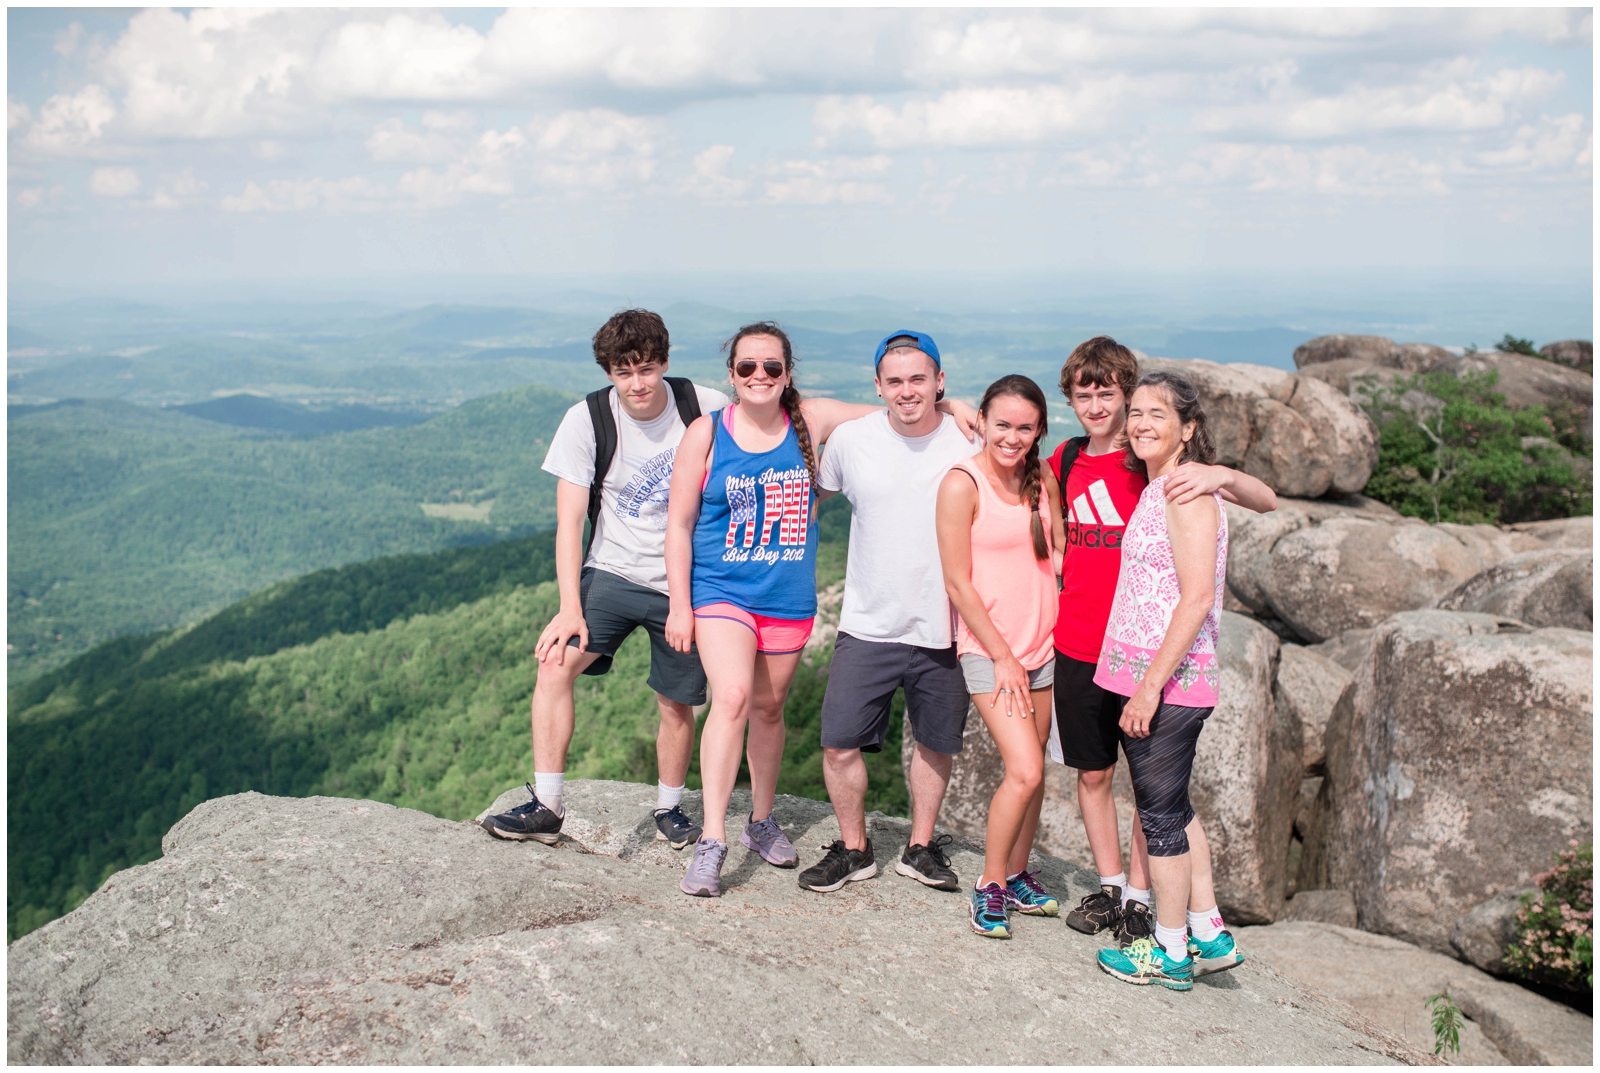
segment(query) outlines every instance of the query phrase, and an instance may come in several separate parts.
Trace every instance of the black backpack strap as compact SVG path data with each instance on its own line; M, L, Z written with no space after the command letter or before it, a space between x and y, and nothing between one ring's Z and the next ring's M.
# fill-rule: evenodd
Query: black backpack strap
M1081 451L1089 442L1089 436L1068 438L1063 446L1056 475L1061 490L1063 514L1066 509L1066 478Z
M676 377L663 377L672 391L678 412L686 428L696 419L702 415L697 393L692 380Z
M603 483L614 459L618 440L618 432L610 404L611 386L588 393L586 400L596 438L595 470L590 490L587 515L589 526L589 533L585 548L585 558L593 541L601 508Z

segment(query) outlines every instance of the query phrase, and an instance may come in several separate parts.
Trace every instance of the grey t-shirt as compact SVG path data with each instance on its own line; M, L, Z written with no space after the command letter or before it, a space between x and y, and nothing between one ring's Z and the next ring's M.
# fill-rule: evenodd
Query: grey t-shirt
M859 639L941 649L953 644L953 612L945 591L935 529L936 498L940 483L952 465L977 453L979 446L966 439L951 416L944 415L936 431L913 439L894 431L887 410L839 425L826 445L820 464L818 482L823 489L840 492L851 502L853 513L839 630Z
M601 508L595 534L585 563L662 593L668 592L664 559L664 538L667 522L669 486L676 449L686 429L667 387L670 396L664 413L649 422L638 422L625 413L614 388L608 397L618 432L617 450L602 488ZM555 434L542 466L543 470L587 489L593 481L598 442L586 402L570 407ZM717 391L695 385L702 414L727 406L727 397Z

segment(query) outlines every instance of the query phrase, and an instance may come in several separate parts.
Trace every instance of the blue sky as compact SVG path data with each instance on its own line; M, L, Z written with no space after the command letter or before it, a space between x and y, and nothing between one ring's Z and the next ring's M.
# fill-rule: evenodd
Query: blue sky
M738 10L125 10L11 9L8 15L9 265L11 279L82 283L185 282L396 273L853 271L857 270L1222 271L1590 269L1592 248L1592 16L1589 10Z

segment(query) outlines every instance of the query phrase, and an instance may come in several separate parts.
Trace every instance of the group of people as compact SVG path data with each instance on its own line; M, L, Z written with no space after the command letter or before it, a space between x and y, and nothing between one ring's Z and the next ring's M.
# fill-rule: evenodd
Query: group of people
M912 734L910 838L894 870L936 890L961 889L936 820L974 706L1001 753L1005 773L988 812L983 869L970 891L970 927L984 937L1011 938L1011 914L1058 916L1061 904L1028 866L1042 806L1045 756L1075 768L1080 809L1101 885L1065 915L1068 926L1089 934L1112 931L1117 945L1099 951L1099 965L1118 979L1186 991L1196 977L1243 961L1215 903L1208 845L1187 793L1199 733L1218 700L1217 646L1227 547L1226 500L1260 512L1276 507L1273 491L1252 477L1218 465L1195 388L1173 373L1140 374L1134 353L1103 335L1077 345L1061 369L1060 387L1086 433L1040 458L1048 423L1046 395L1029 377L1006 375L987 388L977 409L946 398L940 351L928 334L897 330L882 340L873 359L879 407L799 395L790 339L770 321L743 326L724 346L733 398L668 375L669 334L658 314L635 309L616 314L594 335L594 356L612 383L566 413L543 466L558 478L556 555L560 608L535 644L540 667L531 709L535 772L528 802L482 822L496 838L558 842L576 676L606 673L621 641L642 625L652 643L649 681L659 703L657 836L676 849L694 845L680 888L688 895L718 898L728 849L727 812L742 757L748 760L752 806L737 840L774 867L798 868L799 854L771 814L785 740L784 700L816 619L816 505L839 493L852 505L846 580L821 720L824 776L841 832L819 861L798 873L801 887L824 894L878 873L865 818L867 770L861 753L882 750L895 691L902 689ZM1138 812L1126 871L1111 788L1119 743L1128 763ZM703 703L712 698L700 738L704 820L696 825L681 808L695 737L694 707Z

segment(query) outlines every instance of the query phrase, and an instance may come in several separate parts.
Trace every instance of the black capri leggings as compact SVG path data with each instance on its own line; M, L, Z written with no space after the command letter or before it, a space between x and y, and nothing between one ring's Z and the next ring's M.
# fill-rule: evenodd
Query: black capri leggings
M1120 738L1127 760L1142 829L1146 839L1150 856L1168 857L1186 854L1190 848L1185 829L1195 815L1189 796L1189 784L1200 730L1214 708L1184 707L1161 703L1152 719L1149 736L1135 739L1124 732Z

